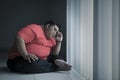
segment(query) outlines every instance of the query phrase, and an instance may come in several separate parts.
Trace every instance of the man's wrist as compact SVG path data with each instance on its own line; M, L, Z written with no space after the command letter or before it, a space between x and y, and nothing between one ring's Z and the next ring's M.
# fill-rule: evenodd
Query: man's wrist
M61 45L62 41L57 41L57 43L56 41L57 45Z
M63 41L56 41L57 43L61 43Z
M21 53L22 56L25 57L29 54L27 53Z
M59 42L63 42L61 41L56 41Z

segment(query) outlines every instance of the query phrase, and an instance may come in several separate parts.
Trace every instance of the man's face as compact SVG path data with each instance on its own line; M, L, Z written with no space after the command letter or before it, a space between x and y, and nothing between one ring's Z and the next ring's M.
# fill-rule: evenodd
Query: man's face
M59 29L57 25L51 25L53 26L48 26L47 29L47 33L46 34L48 39L53 38L51 37L55 37L56 33L60 30Z

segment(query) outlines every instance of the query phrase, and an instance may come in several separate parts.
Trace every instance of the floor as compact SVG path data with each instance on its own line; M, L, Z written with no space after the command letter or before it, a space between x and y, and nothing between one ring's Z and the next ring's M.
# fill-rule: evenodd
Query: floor
M86 80L82 77L79 77L79 75L76 75L74 72L74 70L68 71L61 71L57 72L47 73L33 74L24 74L9 72L9 71L6 66L6 63L5 63L7 59L6 55L7 56L6 54L8 53L2 53L4 52L0 53L0 80Z

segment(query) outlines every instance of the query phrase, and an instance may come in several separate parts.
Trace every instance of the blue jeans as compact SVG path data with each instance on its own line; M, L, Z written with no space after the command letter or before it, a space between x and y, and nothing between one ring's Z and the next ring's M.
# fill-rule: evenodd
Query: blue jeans
M57 65L56 66L54 62L56 58L57 59L63 59L59 56L53 55L50 55L47 60L44 60L40 59L36 61L34 61L30 63L29 64L28 60L26 60L21 56L17 57L13 59L8 59L7 61L7 65L10 70L10 71L14 72L25 73L30 73L28 74L35 73L41 73L52 72L57 71L58 66Z

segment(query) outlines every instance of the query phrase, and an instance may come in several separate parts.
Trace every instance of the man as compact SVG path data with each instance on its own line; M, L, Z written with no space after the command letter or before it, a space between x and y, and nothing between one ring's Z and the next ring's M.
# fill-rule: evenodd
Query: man
M7 65L10 70L15 72L28 73L42 73L46 72L61 71L66 71L71 70L71 65L67 64L59 55L58 57L61 48L61 44L63 39L63 35L59 30L59 28L57 24L53 21L48 21L47 23L43 25L31 24L24 27L18 31L16 39L14 43L14 44L10 50L9 54L9 58L7 62Z

